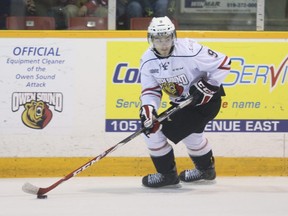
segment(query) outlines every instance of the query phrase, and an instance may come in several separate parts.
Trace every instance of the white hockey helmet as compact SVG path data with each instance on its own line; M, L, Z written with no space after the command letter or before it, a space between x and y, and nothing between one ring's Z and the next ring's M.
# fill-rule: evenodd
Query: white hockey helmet
M152 44L152 38L155 36L167 36L172 35L172 37L173 41L176 37L176 34L175 27L171 20L166 16L162 17L154 17L151 21L148 27L148 36L147 34L149 44Z

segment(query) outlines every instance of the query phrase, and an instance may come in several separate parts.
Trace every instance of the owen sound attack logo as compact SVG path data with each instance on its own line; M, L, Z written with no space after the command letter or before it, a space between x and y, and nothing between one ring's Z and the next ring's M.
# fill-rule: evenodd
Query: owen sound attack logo
M12 95L12 111L15 112L19 111L21 106L25 109L22 111L21 118L23 124L30 128L35 129L42 129L46 127L51 121L53 116L52 107L54 108L54 111L61 112L63 111L63 94L59 92L13 92Z

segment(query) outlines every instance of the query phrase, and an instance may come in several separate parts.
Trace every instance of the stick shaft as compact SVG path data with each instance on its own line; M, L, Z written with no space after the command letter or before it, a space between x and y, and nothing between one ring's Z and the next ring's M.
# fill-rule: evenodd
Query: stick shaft
M116 149L122 145L123 145L130 141L139 135L145 130L142 129L135 132L131 135L115 145L110 148L106 150L101 154L95 157L87 162L83 165L73 171L56 182L50 186L46 188L39 188L37 195L41 195L45 194L53 189L62 183L77 175L91 166L103 158L110 153L116 150Z
M138 136L146 130L142 128L121 141L108 149L101 154L95 157L84 164L56 182L48 187L44 188L38 188L29 183L24 184L22 188L25 192L33 194L42 195L46 194L47 193L55 188L62 183L77 175L97 162L103 158L110 153L114 151L119 147L126 144L127 143ZM161 122L163 121L172 115L179 110L191 103L193 99L194 98L190 97L189 98L178 105L178 106L168 109L162 113L160 115L155 121Z

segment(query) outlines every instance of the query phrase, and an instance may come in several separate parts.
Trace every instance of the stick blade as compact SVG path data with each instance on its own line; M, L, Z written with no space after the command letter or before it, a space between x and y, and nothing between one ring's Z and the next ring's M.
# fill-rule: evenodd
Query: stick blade
M28 182L27 182L22 186L22 190L27 193L35 195L37 195L40 188L33 185Z

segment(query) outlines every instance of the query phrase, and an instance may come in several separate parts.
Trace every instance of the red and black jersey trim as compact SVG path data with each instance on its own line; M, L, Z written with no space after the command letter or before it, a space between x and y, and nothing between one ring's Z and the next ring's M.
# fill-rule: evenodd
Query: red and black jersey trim
M142 90L141 94L142 96L147 95L152 95L156 96L160 98L162 97L162 92L160 87L158 86L156 86L152 88L147 88L143 90Z
M231 59L227 65L226 63L228 59L227 55L224 60L222 62L218 68L219 69L226 70L230 70L231 68Z

